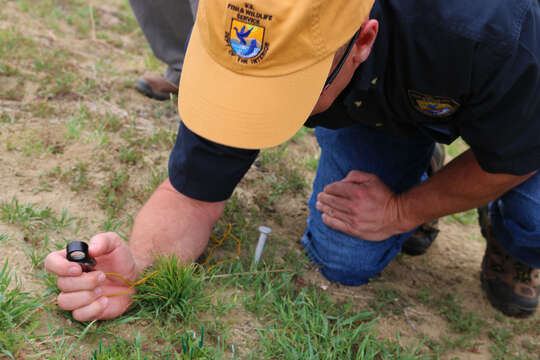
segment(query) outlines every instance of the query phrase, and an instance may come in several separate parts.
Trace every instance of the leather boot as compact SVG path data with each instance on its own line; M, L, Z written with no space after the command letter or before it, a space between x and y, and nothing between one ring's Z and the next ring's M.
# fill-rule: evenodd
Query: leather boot
M170 99L170 94L178 94L178 86L173 84L168 81L161 75L147 74L137 79L135 86L136 90L148 97L158 100L166 100Z

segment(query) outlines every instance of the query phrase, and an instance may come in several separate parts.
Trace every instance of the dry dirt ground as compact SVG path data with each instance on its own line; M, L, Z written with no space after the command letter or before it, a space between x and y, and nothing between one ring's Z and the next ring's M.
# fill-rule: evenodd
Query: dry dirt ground
M157 103L138 94L131 86L138 75L149 69L161 69L133 20L126 2L121 0L80 2L66 0L50 1L0 1L0 183L2 187L0 203L4 204L16 199L21 203L32 203L41 208L49 207L58 215L65 209L78 220L68 235L64 232L51 235L51 242L73 237L88 239L91 235L111 226L127 236L134 217L151 190L146 189L154 174L166 169L168 155L179 120L174 102ZM380 338L399 338L402 344L414 344L425 337L424 352L447 346L441 358L479 359L500 358L540 358L540 313L527 320L513 320L502 316L489 305L480 288L479 273L485 245L475 222L464 225L452 219L443 219L440 236L426 255L418 257L398 256L374 282L362 287L347 287L329 283L313 269L304 274L301 281L317 283L321 291L328 292L338 301L353 299L359 311L372 308L381 312L378 328ZM270 222L275 236L290 241L290 245L278 251L301 251L298 243L307 215L306 202L309 189L303 195L282 197L272 205L282 220ZM9 234L10 241L2 243L0 263L7 259L23 281L25 289L39 292L44 287L32 280L31 273L35 270L25 254L22 243L36 240L19 226L8 224L0 221L0 234ZM100 197L114 173L123 168L129 173L130 195L112 217ZM299 141L289 146L286 160L300 164L317 155L318 149L312 136L309 132ZM258 169L253 168L236 193L244 206L261 206L256 202ZM471 336L474 319L487 321ZM314 171L302 169L309 185ZM232 315L250 321L253 315L236 313ZM115 195L120 198L123 194L115 188ZM109 118L114 118L113 125L106 125Z

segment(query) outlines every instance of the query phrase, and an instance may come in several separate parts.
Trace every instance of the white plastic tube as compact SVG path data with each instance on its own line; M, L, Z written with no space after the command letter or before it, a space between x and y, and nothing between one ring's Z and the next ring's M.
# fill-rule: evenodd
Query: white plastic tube
M254 259L254 263L257 264L259 261L263 251L267 237L272 232L271 228L265 226L261 226L257 229L259 230L260 234L256 248L255 253Z

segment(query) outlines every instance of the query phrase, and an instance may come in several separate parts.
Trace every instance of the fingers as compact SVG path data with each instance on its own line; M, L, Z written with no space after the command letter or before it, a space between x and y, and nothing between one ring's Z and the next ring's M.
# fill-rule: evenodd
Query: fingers
M90 290L71 292L63 292L59 294L57 300L59 307L65 310L69 310L69 311L85 307L100 298L103 292L102 287L97 287L96 289Z
M369 173L357 170L353 170L348 173L348 175L342 180L345 182L363 183L373 181L376 177L376 175Z
M92 290L96 288L106 280L106 277L103 272L99 271L95 271L87 273L83 273L77 277L68 276L70 277L62 277L62 276L57 279L57 285L59 289L63 292L72 292L86 290Z
M89 255L92 257L97 257L109 254L115 250L124 243L118 234L111 232L105 233L96 235L90 240L89 249Z
M323 213L322 215L322 219L325 224L331 228L335 230L350 234L352 233L351 229L348 223L339 219L335 217L330 216L329 214Z
M320 201L317 201L316 206L316 208L328 217L335 218L347 223L351 221L351 214L347 211L342 211L341 209L337 208L332 205L329 205Z
M321 216L324 224L333 229L367 241L379 241L384 240L391 235L380 234L379 232L372 230L370 225L363 226L358 229L354 227L347 221L330 215L324 212Z
M337 181L328 185L324 188L323 193L339 197L346 198L353 198L355 189L359 187L359 183L341 181Z
M47 271L54 273L60 276L77 276L81 274L82 270L80 265L76 263L68 261L66 258L66 250L61 250L50 253L45 260L45 267Z
M329 194L322 192L317 195L317 207L319 210L319 204L334 208L337 210L344 212L351 212L352 208L350 199Z
M79 321L87 321L101 318L101 315L106 311L109 300L107 297L100 297L100 298L83 307L73 310L72 314L75 319Z

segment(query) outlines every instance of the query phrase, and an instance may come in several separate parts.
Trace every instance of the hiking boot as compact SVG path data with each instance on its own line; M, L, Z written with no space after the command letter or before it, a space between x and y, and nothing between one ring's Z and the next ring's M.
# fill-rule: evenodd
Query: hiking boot
M482 287L486 294L488 299L493 306L508 316L519 317L525 317L534 314L538 305L540 292L540 269L535 269L530 266L519 261L511 256L499 243L493 231L490 223L490 219L487 207L478 209L479 218L482 234L487 239L487 248L482 262L481 279Z
M438 219L422 225L406 240L402 246L402 252L411 256L417 256L425 253L434 241L439 232L438 226ZM433 152L427 172L427 176L431 176L444 166L445 155L445 151L442 144L437 143Z
M434 222L422 224L403 244L402 247L402 252L408 255L412 256L416 256L424 254L429 248L434 241L439 232L438 226L438 220L435 220Z
M137 79L135 86L136 90L146 96L158 100L169 100L172 93L173 95L178 93L178 86L175 85L166 80L163 76L157 75L145 75Z

